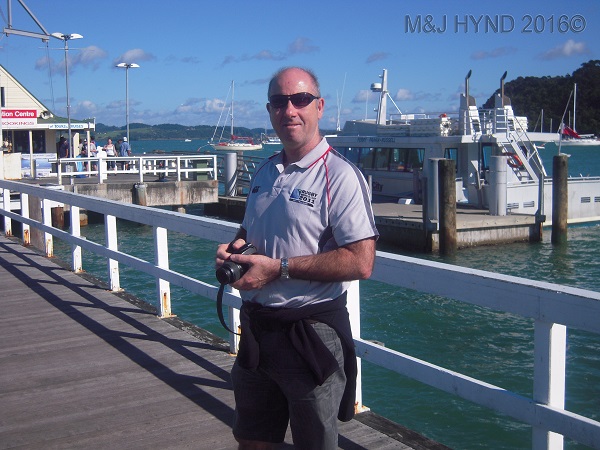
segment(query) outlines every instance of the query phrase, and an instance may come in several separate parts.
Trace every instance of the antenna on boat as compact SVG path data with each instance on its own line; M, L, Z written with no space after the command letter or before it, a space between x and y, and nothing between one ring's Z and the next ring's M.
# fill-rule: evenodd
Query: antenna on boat
M469 80L472 74L472 69L471 71L470 69L465 78L465 96L467 103L467 110L470 105L469 96Z
M387 109L387 96L388 92L387 87L387 69L383 69L383 74L379 77L382 78L382 83L373 83L371 86L371 91L376 92L380 92L380 96L377 115L377 125L385 125L386 121Z
M340 117L344 92L347 73L345 73L343 86L342 89L341 97L338 98L337 107L338 108L337 115L337 126L336 130L339 131L341 130L340 121Z
M506 106L504 104L504 80L506 79L507 75L507 71L505 71L500 80L501 86L500 84L501 96L501 103L502 107Z

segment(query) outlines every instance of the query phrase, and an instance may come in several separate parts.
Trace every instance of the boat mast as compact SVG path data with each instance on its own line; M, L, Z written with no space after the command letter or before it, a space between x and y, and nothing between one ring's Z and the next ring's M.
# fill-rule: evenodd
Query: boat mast
M387 105L387 96L388 92L387 87L387 69L383 69L383 74L381 75L382 83L373 83L371 86L371 91L376 92L380 92L380 96L378 108L377 119L377 125L386 125Z
M232 80L232 92L231 111L231 122L230 139L233 140L234 132L234 80Z
M577 132L576 131L576 105L577 89L577 85L578 84L574 83L574 94L573 98L574 98L573 117L573 131Z

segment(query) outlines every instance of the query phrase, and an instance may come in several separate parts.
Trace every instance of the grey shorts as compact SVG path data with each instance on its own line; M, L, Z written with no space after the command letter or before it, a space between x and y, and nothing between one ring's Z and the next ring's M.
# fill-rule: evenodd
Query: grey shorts
M300 355L295 350L284 332L276 331L265 333L260 340L260 364L256 371L246 370L235 363L232 369L232 376L236 405L233 433L235 438L275 443L283 442L289 421L296 449L321 449L326 450L338 448L338 437L337 416L346 381L343 369L343 351L339 337L333 329L321 322L312 325L327 347L337 359L340 368L320 386L316 385L313 375Z

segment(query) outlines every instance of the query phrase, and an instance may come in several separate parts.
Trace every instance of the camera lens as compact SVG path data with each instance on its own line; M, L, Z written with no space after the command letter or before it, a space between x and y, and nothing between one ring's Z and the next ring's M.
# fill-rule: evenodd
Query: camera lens
M218 281L222 284L229 284L233 283L241 278L242 274L242 267L238 264L230 261L226 261L216 272L216 277Z
M224 262L222 266L217 269L215 274L218 281L222 284L230 284L235 282L241 278L249 268L248 264L239 264L229 260ZM232 252L238 254L251 255L256 253L256 248L251 244L247 243L239 249Z

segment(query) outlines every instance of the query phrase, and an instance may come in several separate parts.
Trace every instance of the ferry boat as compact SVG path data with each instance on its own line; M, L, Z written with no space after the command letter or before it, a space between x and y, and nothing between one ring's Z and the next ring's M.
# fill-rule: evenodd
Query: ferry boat
M373 83L371 90L380 94L376 119L347 121L340 133L326 136L329 143L357 166L371 182L373 201L382 202L422 203L427 178L437 176L436 158L452 158L456 164L457 202L481 209L489 209L491 215L518 214L535 215L542 222L552 215L552 181L547 174L538 151L542 144L558 140L558 133L527 132L527 118L515 116L509 98L503 94L506 71L501 78L500 91L495 97L494 109L478 109L475 100L469 93L470 70L465 79L465 91L461 96L458 114L438 114L431 116L424 114L387 114L387 70L383 69L380 83ZM569 178L568 184L569 194L568 219L570 223L600 220L600 177ZM503 179L497 175L497 171L506 172L506 182L497 183L493 180ZM498 156L504 156L505 167L498 167Z

